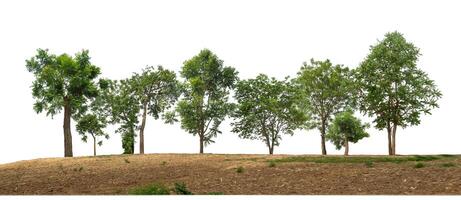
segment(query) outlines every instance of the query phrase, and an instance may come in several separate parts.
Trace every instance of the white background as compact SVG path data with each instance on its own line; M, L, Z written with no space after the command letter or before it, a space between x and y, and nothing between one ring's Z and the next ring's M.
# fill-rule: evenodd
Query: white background
M209 48L223 60L226 65L236 67L242 79L255 77L260 72L279 78L295 75L304 60L329 58L334 64L342 64L354 68L362 61L369 51L369 46L382 39L385 33L397 30L422 50L418 66L429 74L443 93L439 109L434 110L432 116L424 116L420 126L397 130L397 154L461 154L459 119L461 97L459 88L461 84L459 60L461 41L461 6L455 1L288 1L200 1L108 1L77 0L73 1L31 1L0 1L0 163L44 157L63 157L62 113L53 119L34 112L30 86L34 76L26 70L25 60L35 55L37 48L47 48L54 54L68 53L72 55L83 49L89 49L93 64L102 68L102 77L117 79L125 78L149 65L160 65L178 72L184 61L197 54L202 48ZM198 138L188 134L180 128L179 124L167 125L149 118L147 122L145 149L146 153L197 153L199 148ZM229 119L222 124L223 134L218 136L215 143L205 147L205 153L243 153L266 154L267 149L262 142L240 139L230 131ZM284 136L280 146L275 149L275 154L320 154L320 136L317 130L307 131L297 131L294 136ZM371 137L351 146L350 154L387 154L387 139L385 131L370 129ZM107 129L111 134L111 139L98 149L98 154L118 154L122 152L120 135L113 133L114 127ZM83 143L75 130L73 122L73 148L75 157L92 155L92 143ZM342 154L329 143L328 152L332 154Z

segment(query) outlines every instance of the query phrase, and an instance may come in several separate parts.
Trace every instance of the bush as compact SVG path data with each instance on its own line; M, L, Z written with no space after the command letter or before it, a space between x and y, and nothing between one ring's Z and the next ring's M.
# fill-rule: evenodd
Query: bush
M423 163L419 162L415 164L414 168L423 168L425 165Z
M237 173L243 173L244 172L244 168L241 166L239 166L236 170Z
M176 194L181 195L192 195L193 193L187 189L186 185L184 184L186 183L175 183L174 186L174 190Z
M169 195L170 193L168 188L161 184L152 184L152 185L136 188L133 189L129 191L129 194L138 195Z
M277 164L273 161L270 161L269 163L269 167L275 167L276 165Z

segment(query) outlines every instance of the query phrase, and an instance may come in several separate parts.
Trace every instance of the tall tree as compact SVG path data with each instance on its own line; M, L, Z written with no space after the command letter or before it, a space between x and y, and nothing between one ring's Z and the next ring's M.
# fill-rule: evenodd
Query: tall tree
M304 101L309 104L310 109L309 110L313 118L313 123L319 130L321 134L321 145L322 155L326 155L325 136L330 122L335 114L344 110L347 106L352 105L355 88L353 82L350 71L348 68L341 65L333 65L329 60L321 61L317 61L311 59L310 64L304 63L300 71L296 80L302 91L304 97Z
M184 86L184 97L178 103L176 110L180 114L181 127L191 134L199 136L200 148L200 153L203 153L204 146L213 142L212 138L217 136L218 133L221 133L218 128L221 123L224 119L231 111L233 106L228 102L229 90L232 89L238 78L235 69L231 67L224 67L222 61L208 49L203 49L200 53L189 60L185 61L181 71L181 76L186 79Z
M268 148L269 154L273 154L274 147L279 145L283 134L293 135L294 130L301 127L308 120L304 112L297 107L298 98L297 91L287 80L279 81L274 78L268 78L265 74L260 74L254 79L239 81L236 86L235 97L238 103L237 108L232 115L234 119L232 132L238 133L240 138L251 139L258 139L263 141Z
M403 128L419 124L421 114L431 114L431 110L438 107L437 101L441 98L442 94L437 88L433 80L429 79L428 75L417 67L417 61L421 50L411 43L406 41L402 34L398 32L392 32L386 34L384 39L371 47L370 52L357 70L356 76L359 84L360 92L360 110L365 113L374 118L375 127L380 130L387 129L388 135L388 145L389 155L396 155L396 133L398 125Z
M139 102L138 103L142 112L142 116L139 135L140 145L140 154L144 154L144 131L146 124L147 115L153 116L155 120L158 119L162 113L173 105L181 94L180 85L176 78L176 73L172 71L165 69L161 66L158 66L157 69L153 67L146 67L141 74L135 73L129 80L131 85L133 94Z
M326 139L331 141L335 146L337 150L340 150L343 146L345 149L344 155L349 155L349 142L357 143L360 140L366 137L369 137L369 134L365 131L369 126L369 124L360 122L361 120L353 116L353 110L348 110L337 114L328 129L328 132L326 136Z
M64 157L73 157L72 145L71 124L71 118L79 115L85 111L87 99L97 95L97 88L94 81L100 73L100 68L91 64L88 50L84 50L78 53L74 57L64 54L58 56L48 53L48 50L38 49L35 56L26 61L26 66L28 71L34 74L35 78L32 87L32 94L35 100L34 109L38 114L46 110L46 115L52 117L64 110L63 133L64 131Z

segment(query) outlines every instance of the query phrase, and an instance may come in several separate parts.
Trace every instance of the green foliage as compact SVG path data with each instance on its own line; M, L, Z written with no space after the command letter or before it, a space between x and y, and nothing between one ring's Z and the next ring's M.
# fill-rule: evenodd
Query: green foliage
M415 168L423 168L425 165L423 163L419 162L415 164L414 167Z
M37 55L26 61L26 66L28 71L34 74L35 78L32 85L32 94L35 100L34 109L38 114L46 110L46 115L52 117L61 111L66 104L70 104L72 116L77 116L86 110L86 103L88 99L97 96L97 86L94 80L100 75L100 68L91 64L88 50L84 50L78 53L73 57L66 54L62 54L58 56L48 53L48 50L38 49Z
M371 161L366 161L365 164L366 167L371 168L374 166L373 162Z
M176 194L181 195L192 195L194 194L190 191L188 189L185 183L174 183L174 190Z
M130 190L128 193L134 195L169 195L170 193L169 189L162 184L152 184L147 186L135 188Z
M236 172L239 173L243 173L244 172L244 168L241 166L240 166L236 168Z
M223 61L220 59L208 49L204 49L200 53L189 60L185 61L181 71L181 76L185 78L184 89L184 97L178 103L176 110L180 117L181 127L189 133L200 137L201 146L214 142L212 138L217 136L221 132L218 128L221 123L224 119L232 110L233 106L228 101L229 90L233 88L234 84L238 78L235 69L231 67L223 67ZM167 114L170 118L175 115ZM174 121L170 119L169 122Z
M270 160L277 163L294 162L302 162L325 163L355 163L378 162L383 162L398 163L416 161L431 161L441 159L444 157L430 156L398 156L394 157L384 156L355 156L351 157L335 156L293 156L292 157L288 157L277 159Z
M132 94L138 102L140 108L146 108L148 114L152 116L157 120L162 112L163 112L174 104L181 93L179 81L177 81L176 77L176 73L170 70L165 69L161 66L156 67L158 68L150 67L145 68L141 74L135 73L131 78L127 80L130 86Z
M418 58L421 54L419 49L411 43L406 41L402 34L398 32L386 33L384 40L380 41L370 49L370 53L360 65L356 72L356 77L360 90L359 94L360 110L369 116L374 118L375 127L380 130L387 129L389 135L395 135L396 126L405 127L420 124L420 118L421 114L431 114L431 110L438 107L437 101L443 96L437 88L433 80L429 79L428 75L416 66ZM390 154L395 154L395 139L391 138L393 144L389 146L390 150Z
M360 140L365 137L369 137L369 134L364 130L370 126L367 124L362 124L361 120L353 116L352 110L348 110L337 114L328 129L328 134L327 132L326 138L332 142L335 146L337 150L339 150L346 145L346 142L351 142L356 143Z
M271 167L275 167L276 165L276 161L275 163L272 159L271 162L270 160L268 166Z
M265 74L260 74L254 79L239 81L236 87L235 98L238 103L236 110L232 115L234 119L232 132L238 133L240 138L262 140L269 149L269 153L272 154L274 146L278 146L280 143L282 133L283 134L293 135L294 130L301 127L307 120L305 113L297 107L298 96L295 88L291 86L287 80L279 81L274 78L268 78Z
M356 86L352 78L352 73L348 68L341 65L333 65L329 60L321 61L316 61L312 58L309 64L305 62L298 73L298 76L295 81L299 86L303 99L301 102L310 104L304 108L309 108L304 111L312 116L312 126L306 128L312 128L317 127L321 133L322 139L326 134L327 128L332 119L333 115L355 105L355 96ZM326 155L325 145L322 140L322 153Z

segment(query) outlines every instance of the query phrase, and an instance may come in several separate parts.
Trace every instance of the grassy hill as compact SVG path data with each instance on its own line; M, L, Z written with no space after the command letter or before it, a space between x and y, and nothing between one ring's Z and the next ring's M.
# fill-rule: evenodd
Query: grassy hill
M420 156L351 156L347 157L335 156L250 155L186 154L148 154L146 155L120 155L88 157L36 159L0 165L0 194L139 194L154 193L159 190L168 193L175 194L182 189L197 194L356 194L461 194L461 156L455 155Z

